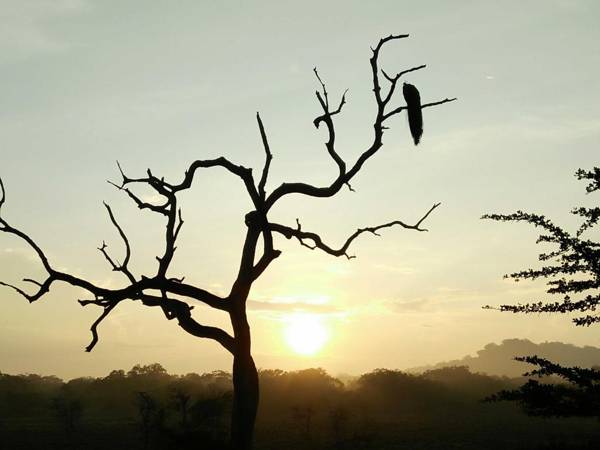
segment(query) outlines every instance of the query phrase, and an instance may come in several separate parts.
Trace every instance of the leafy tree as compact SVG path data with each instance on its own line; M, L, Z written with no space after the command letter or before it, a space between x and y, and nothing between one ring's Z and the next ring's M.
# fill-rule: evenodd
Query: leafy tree
M572 320L576 326L590 326L600 322L600 316L596 312L600 304L600 243L589 236L600 220L600 207L591 207L576 207L570 212L582 219L581 225L572 233L555 224L543 215L518 211L512 214L487 214L482 218L506 222L526 222L543 231L535 242L554 245L553 251L540 253L539 260L543 263L543 267L522 270L505 276L516 281L543 279L547 280L547 294L563 297L558 301L541 301L511 305L502 305L497 308L489 306L485 308L516 313L545 313L578 314ZM514 358L539 367L524 375L541 378L551 376L557 377L567 382L566 384L546 383L533 379L517 390L502 391L490 399L518 401L531 415L572 416L600 416L600 370L575 367L565 367L536 356ZM592 170L579 169L575 175L577 179L587 181L586 190L588 194L600 191L600 168L596 167Z
M124 286L116 288L103 286L97 283L63 271L53 264L37 242L21 229L0 218L0 231L18 237L36 253L47 275L43 281L24 279L36 289L31 294L20 287L6 284L31 302L37 301L46 294L55 283L62 282L86 290L91 297L78 301L82 306L93 305L101 308L101 314L91 327L92 339L86 350L91 351L98 342L98 325L122 302L128 300L138 301L146 306L161 308L168 320L175 320L182 329L191 335L216 341L233 356L233 376L234 396L231 431L233 446L238 449L251 448L259 394L258 376L251 352L251 337L246 310L246 302L253 284L282 252L275 248L275 235L296 240L305 247L320 250L337 257L354 258L348 251L352 242L364 233L378 234L379 230L397 226L408 230L425 231L421 224L439 204L435 204L413 224L398 220L375 226L360 228L351 234L339 248L328 244L319 234L302 228L299 221L291 226L271 221L268 214L275 205L293 195L318 198L333 197L346 187L352 190L351 183L364 166L383 146L383 135L393 117L407 110L407 106L392 106L399 80L408 73L422 69L425 65L409 68L391 76L379 68L379 52L387 42L404 38L409 35L391 35L380 40L372 50L370 65L372 73L372 88L376 104L372 141L355 162L348 164L337 149L334 120L346 103L345 92L336 106L331 104L328 91L315 69L320 88L315 94L322 110L314 122L315 127L325 126L327 136L326 151L337 167L337 174L331 183L325 186L317 186L301 182L286 182L267 193L267 185L272 155L264 125L258 113L256 118L265 154L265 162L257 180L252 169L236 164L225 157L193 161L180 181L168 181L148 169L145 176L131 177L125 174L119 164L122 181L113 185L129 196L139 209L159 215L166 220L164 254L157 256L158 266L155 274L138 275L130 266L131 249L127 235L115 217L109 205L105 205L110 220L120 235L126 250L122 262L111 256L105 243L98 248L114 272L120 272L126 281ZM252 210L243 217L247 230L242 250L238 272L228 294L223 297L197 286L186 283L184 277L169 273L176 248L176 242L184 223L178 195L191 187L198 170L222 168L241 181L252 203ZM219 328L202 324L192 315L193 305L198 302L229 314L234 334ZM155 203L142 199L135 191L138 186L150 187L161 200ZM456 100L447 98L440 101L422 104L419 108L427 108ZM0 209L5 202L5 190L0 182Z
M132 377L138 376L142 377L143 376L161 378L166 378L168 375L166 370L161 364L157 363L153 363L148 365L144 365L136 364L127 374L127 376Z
M568 383L543 383L535 379L530 379L526 384L515 390L503 390L489 397L489 401L517 401L528 414L536 416L550 416L565 417L580 416L585 417L600 416L600 371L595 369L588 369L576 367L565 367L542 358L536 356L516 357L515 359L535 365L538 369L525 373L525 376L540 377L554 376L562 379Z

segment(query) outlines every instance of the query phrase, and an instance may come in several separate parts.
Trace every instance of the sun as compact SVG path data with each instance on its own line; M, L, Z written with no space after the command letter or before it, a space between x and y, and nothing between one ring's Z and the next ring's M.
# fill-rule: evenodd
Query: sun
M304 313L295 313L290 315L286 319L287 324L284 332L286 341L292 350L297 353L303 355L314 355L322 348L329 338L329 333L321 318L318 314Z

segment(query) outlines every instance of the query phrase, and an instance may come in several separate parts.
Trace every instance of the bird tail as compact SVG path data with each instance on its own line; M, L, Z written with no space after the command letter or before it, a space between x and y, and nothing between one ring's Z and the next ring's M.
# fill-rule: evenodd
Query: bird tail
M407 112L409 124L410 131L415 145L419 144L423 131L423 120L421 106L420 104L409 104Z

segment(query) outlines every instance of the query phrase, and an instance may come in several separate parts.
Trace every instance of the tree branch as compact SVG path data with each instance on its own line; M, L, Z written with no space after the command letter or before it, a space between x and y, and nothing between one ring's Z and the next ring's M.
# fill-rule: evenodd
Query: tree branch
M403 35L391 35L387 37L380 39L376 47L372 50L373 54L370 60L372 70L373 82L373 89L378 106L378 118L383 112L383 107L385 106L382 101L381 94L381 89L379 81L379 74L378 61L379 53L384 44L392 40L404 39L409 37L408 33Z
M273 157L271 152L265 130L262 121L258 112L257 112L256 116L263 145L265 152L265 163L263 169L261 178L259 183L258 190L261 198L264 202L265 196L266 198L265 188L268 176L271 161Z
M384 77L391 81L390 91L383 98L381 93L379 60L380 51L387 42L408 37L408 35L391 35L380 40L375 48L371 48L373 52L370 62L372 74L373 91L377 108L377 112L373 126L374 130L373 141L367 149L362 152L354 164L347 171L345 164L334 147L335 139L335 130L333 125L332 116L340 111L345 101L344 95L337 111L329 112L329 103L325 86L315 69L315 72L322 87L323 94L317 93L317 97L325 113L314 120L316 125L323 121L327 124L329 132L329 139L326 144L329 152L338 165L340 174L328 186L320 187L300 182L284 183L270 193L265 202L265 212L269 211L282 197L292 194L298 194L320 198L332 197L345 185L351 187L350 183L366 162L383 146L384 121L407 108L403 106L387 112L386 107L393 96L396 82L404 74L423 68L423 66L414 67L400 72L393 78L384 72ZM455 98L447 98L443 100L424 104L423 108L436 106L455 101Z
M224 157L220 157L212 160L198 160L191 164L188 170L186 171L184 179L180 184L172 186L175 193L188 188L191 186L196 170L203 168L222 167L231 173L237 176L243 181L247 191L256 207L260 206L260 197L254 183L252 173L252 169L239 165L240 166L234 164Z
M383 69L381 71L385 78L389 81L391 85L387 95L383 101L384 106L389 102L392 97L396 87L398 80L404 75L411 72L415 71L420 70L426 67L426 65L421 65L405 70L398 73L393 77L389 76Z
M600 243L589 239L583 239L582 234L599 223L600 208L574 208L571 213L585 219L575 233L571 233L559 226L543 215L518 211L511 214L486 214L481 218L504 222L525 222L543 230L535 242L557 245L554 251L540 253L538 259L546 263L540 268L529 268L504 276L515 281L546 278L547 294L562 294L562 301L544 303L540 301L513 305L485 306L484 308L516 313L567 313L580 312L586 314L572 319L576 326L588 326L600 322L600 316L586 313L597 311L600 306L600 296L597 292L600 288ZM576 177L581 180L592 180L592 183L585 187L589 194L597 190L595 185L600 179L600 169L595 167L594 171L577 170ZM576 294L579 298L573 299Z
M2 180L0 177L0 212L5 200L5 196L6 198L4 185Z
M430 107L436 106L455 101L458 99L456 98L446 98L446 99L421 105L422 109ZM394 115L407 109L407 107L405 106L401 106L383 115L383 120L386 120Z
M116 220L110 207L107 203L103 203L109 215L110 220L117 230L124 243L125 249L125 256L122 264L117 264L108 254L106 250L107 246L104 241L99 249L99 250L112 267L114 271L121 271L132 283L136 282L135 278L128 268L129 261L131 256L131 250L128 238Z
M225 331L216 327L202 325L192 318L191 313L192 308L184 302L170 298L147 295L142 295L141 300L145 306L159 306L170 313L169 319L176 318L180 327L190 334L202 338L206 338L214 340L218 342L226 349L233 354L235 350L235 339Z
M344 176L346 169L346 165L344 161L335 150L335 129L332 117L333 116L340 113L343 106L346 102L345 95L346 97L347 89L342 96L338 108L330 112L328 95L325 84L320 77L316 68L312 69L321 85L323 94L318 91L316 91L317 98L323 110L323 114L317 117L313 122L316 128L319 128L320 122L325 122L328 132L328 140L326 143L326 148L338 167L340 176Z
M98 335L97 328L100 323L107 317L117 304L118 303L113 303L104 307L104 309L102 313L95 322L91 325L90 330L92 334L92 340L88 346L85 349L86 352L91 352L99 340Z
M348 250L352 242L359 236L364 233L368 232L379 237L378 231L382 229L397 226L407 229L419 231L427 231L427 229L421 227L422 222L441 204L436 202L415 224L411 225L399 220L394 221L380 225L371 227L360 228L347 238L340 248L334 248L325 243L318 233L303 231L299 222L297 219L297 227L293 228L283 225L275 223L270 223L270 227L272 231L279 233L286 237L287 239L296 238L300 244L312 250L319 249L329 254L337 257L344 256L349 260L356 257L348 254ZM312 244L305 242L310 240Z
M228 299L219 297L203 289L183 283L183 279L167 278L159 274L151 278L143 277L137 282L128 268L131 252L128 238L118 223L109 205L105 204L111 222L117 229L125 245L126 251L123 263L119 265L107 254L105 242L100 249L113 269L125 273L130 282L128 286L117 289L104 288L86 280L54 269L51 265L46 255L35 241L25 233L9 225L4 219L0 217L0 231L18 237L36 252L47 274L47 278L42 283L26 277L23 281L36 285L38 290L31 294L17 286L1 281L0 285L11 288L30 302L34 302L48 293L53 283L59 281L85 290L94 295L94 300L79 300L82 306L93 304L104 308L103 312L91 326L92 340L85 350L90 352L98 341L97 327L120 302L127 299L136 300L148 295L143 291L154 290L190 298L222 311L229 311L230 306ZM165 211L173 224L167 228L169 236L166 254L172 254L175 248L174 243L183 223L180 210L176 210L174 202L170 201L166 204ZM214 331L209 327L204 327L188 319L179 310L180 325L187 331L191 330L196 335L206 334L213 335ZM174 199L174 194L168 193L169 185L156 178L149 171L147 182L152 183L156 189ZM5 202L6 198L4 186L0 179L0 208ZM124 182L143 182L128 178L124 175ZM164 261L170 260L164 257Z
M135 202L139 209L149 209L154 212L159 213L163 215L167 215L166 207L167 209L168 203L161 205L156 205L143 201L130 190L123 185L119 185L109 180L107 180L108 183L120 190L126 192L129 197Z
M48 292L53 281L53 278L48 278L42 283L33 280L27 279L23 279L24 282L32 282L39 287L38 291L32 294L28 294L23 290L16 286L0 281L0 285L11 288L32 303L42 297L46 293Z

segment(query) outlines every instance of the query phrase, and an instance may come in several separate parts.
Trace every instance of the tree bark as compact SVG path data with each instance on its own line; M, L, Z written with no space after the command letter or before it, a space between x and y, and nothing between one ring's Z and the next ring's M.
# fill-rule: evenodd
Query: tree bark
M234 450L252 450L254 430L259 400L259 387L257 370L251 354L251 334L245 310L245 302L236 302L236 307L231 313L231 317L235 339L235 346L233 366L233 385L234 391L231 430L231 445ZM249 285L244 291L244 299L249 291Z
M258 373L252 357L249 352L241 352L234 356L233 371L233 380L234 392L231 431L231 436L232 448L235 450L250 450L252 447L254 430L259 398Z

